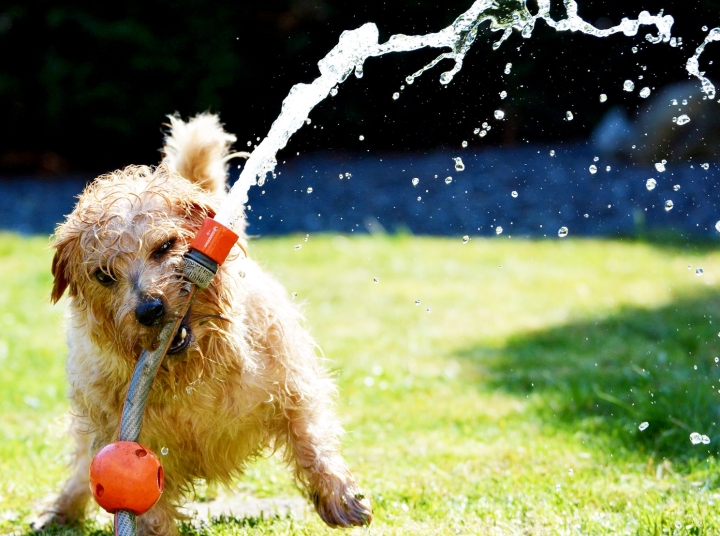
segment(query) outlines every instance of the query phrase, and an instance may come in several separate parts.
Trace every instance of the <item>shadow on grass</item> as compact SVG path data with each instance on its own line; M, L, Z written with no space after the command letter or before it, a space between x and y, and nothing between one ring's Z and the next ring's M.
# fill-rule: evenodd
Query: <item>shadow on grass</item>
M515 336L503 349L471 348L459 353L458 358L470 361L480 370L485 382L492 388L527 397L540 418L548 424L593 434L602 434L616 439L629 449L682 458L690 458L720 453L720 363L715 362L720 353L720 294L715 291L700 297L679 299L661 309L627 308L608 318L573 323L544 331ZM693 446L688 437L693 432L708 435L712 443ZM650 423L642 433L637 427L644 422Z
M293 523L293 518L289 516L273 515L266 515L262 514L258 516L237 517L225 516L213 517L209 520L198 523L184 522L179 523L178 527L180 536L200 536L212 533L216 533L218 528L231 534L250 532L254 533L260 529L280 529L280 533L286 532L282 530ZM23 536L113 536L113 530L111 526L100 526L92 522L88 522L82 527L65 527L54 525L39 531L32 528L25 532Z

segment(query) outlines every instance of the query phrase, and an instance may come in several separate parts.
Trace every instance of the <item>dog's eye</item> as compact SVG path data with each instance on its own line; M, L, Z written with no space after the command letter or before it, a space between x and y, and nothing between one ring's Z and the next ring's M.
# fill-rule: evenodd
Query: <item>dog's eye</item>
M103 286L109 286L113 285L116 281L111 275L99 269L94 272L95 277Z
M175 238L169 240L164 243L158 248L155 250L154 255L156 257L160 257L164 255L171 249L175 242Z

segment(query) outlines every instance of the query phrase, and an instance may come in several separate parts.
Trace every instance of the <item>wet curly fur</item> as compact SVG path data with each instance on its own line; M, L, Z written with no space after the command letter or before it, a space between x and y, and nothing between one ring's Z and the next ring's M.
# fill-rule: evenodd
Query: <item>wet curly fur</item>
M368 524L372 518L370 502L361 492L340 454L341 427L331 407L336 387L316 359L316 346L283 287L248 257L245 231L209 288L199 292L185 321L189 346L165 359L150 393L140 441L157 452L166 446L170 453L163 457L166 479L161 500L137 521L141 534L175 534L179 506L197 478L229 484L255 456L282 449L300 485L308 492L320 517L333 528ZM68 292L67 337L69 352L66 366L73 417L72 431L76 444L72 474L52 510L52 523L81 523L90 495L88 476L89 462L98 450L117 438L123 400L140 351L151 347L163 325L180 305L189 290L181 275L183 255L205 216L212 215L225 194L226 164L234 137L223 130L215 115L202 114L187 122L172 117L162 163L156 167L131 166L97 178L80 196L76 208L55 231L52 300L57 301ZM154 323L139 322L138 307L150 299L162 301L164 316Z

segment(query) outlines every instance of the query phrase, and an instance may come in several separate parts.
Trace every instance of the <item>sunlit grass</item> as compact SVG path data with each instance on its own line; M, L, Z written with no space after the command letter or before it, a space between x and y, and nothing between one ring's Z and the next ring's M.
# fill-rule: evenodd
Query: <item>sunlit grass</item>
M720 440L720 368L713 359L720 354L720 257L711 247L654 245L633 242L561 239L541 241L436 238L312 236L257 240L250 251L303 302L308 324L337 375L341 393L338 408L346 423L345 454L363 487L373 495L376 515L370 534L720 534L717 451ZM64 402L62 309L48 305L50 254L43 239L22 239L6 235L0 238L0 268L6 279L0 287L0 432L0 531L23 531L42 500L59 490L69 446L62 433ZM214 534L331 534L309 509L304 518L225 520L183 530ZM253 497L294 496L298 493L277 460L256 463L238 487L238 494ZM693 446L688 438L692 430L710 436L711 444ZM641 433L637 426L646 420L650 427Z

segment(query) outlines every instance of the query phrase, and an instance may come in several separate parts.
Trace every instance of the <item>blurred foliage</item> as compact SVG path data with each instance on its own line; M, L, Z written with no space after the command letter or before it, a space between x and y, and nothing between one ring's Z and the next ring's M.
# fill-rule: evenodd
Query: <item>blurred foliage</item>
M469 0L438 3L426 0L372 1L347 3L334 0L271 0L262 2L134 0L112 3L69 0L54 3L10 1L0 6L0 105L4 117L0 125L0 171L43 169L55 173L69 168L100 169L132 163L156 161L161 139L159 129L165 115L177 111L186 116L204 110L220 111L230 130L238 133L242 145L264 135L279 111L281 102L293 83L311 81L317 74L317 61L335 44L341 32L371 21L379 25L381 40L394 33L423 33L440 30L471 5ZM623 2L580 1L580 16L601 27L618 23L623 16L634 17L644 8L656 14L661 7L676 17L675 33L684 37L684 49L648 44L642 29L637 37L614 36L603 40L581 35L558 34L540 23L529 41L516 34L495 52L489 44L499 36L481 36L468 57L462 72L448 88L437 83L445 62L405 89L398 102L390 98L408 76L437 55L435 50L368 60L362 81L351 76L334 99L322 104L312 115L316 130L295 137L289 150L327 149L419 149L447 145L456 147L501 105L509 118L481 143L521 143L526 140L583 138L610 105L599 106L598 93L606 92L612 102L633 110L640 99L622 92L622 80L642 76L651 87L686 78L684 62L704 36L699 27L720 20L720 4L706 0L687 4L630 0ZM566 110L573 110L575 121L562 121ZM514 65L510 76L502 74L507 61ZM510 95L502 102L498 95L504 88ZM631 45L640 47L638 54L631 54ZM361 132L367 140L361 145L357 138Z

